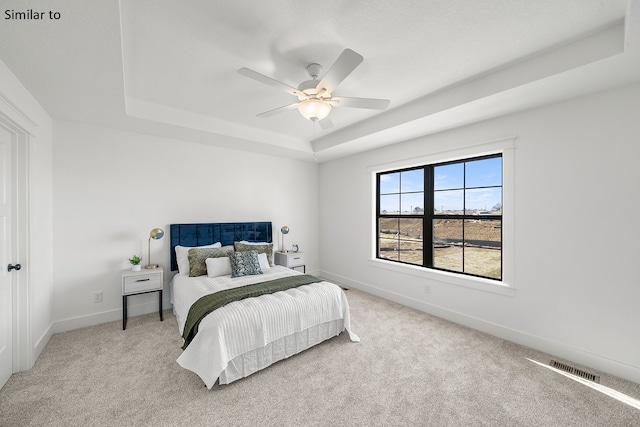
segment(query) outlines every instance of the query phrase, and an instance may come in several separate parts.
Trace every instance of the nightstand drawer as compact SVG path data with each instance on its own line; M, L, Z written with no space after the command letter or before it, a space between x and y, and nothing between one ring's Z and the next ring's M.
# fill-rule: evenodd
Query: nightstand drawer
M124 277L123 284L123 294L137 293L159 289L163 287L162 279L162 275L154 272L154 273L136 275Z
M301 266L305 264L304 258L304 254L294 254L296 255L289 254L287 258L288 258L288 267L292 267Z
M300 252L285 252L287 253L279 252L275 252L275 264L284 266L290 268L297 267L305 265L304 253Z

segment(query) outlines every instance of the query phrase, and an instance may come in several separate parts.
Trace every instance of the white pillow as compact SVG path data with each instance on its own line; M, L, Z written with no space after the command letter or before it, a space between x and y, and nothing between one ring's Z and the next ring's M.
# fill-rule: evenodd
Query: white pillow
M205 261L207 269L207 277L211 278L221 276L227 275L231 275L232 271L231 265L229 257L225 257L207 258Z
M271 242L256 242L242 241L238 242L240 243L250 245L264 245L271 244Z
M178 267L179 274L188 276L190 268L189 269L188 251L195 247L188 247L176 245L175 247L176 259ZM199 246L196 248L215 248L222 247L221 241L210 245Z
M266 253L260 253L258 254L258 258L260 265L260 266L264 273L264 271L269 269L270 267Z

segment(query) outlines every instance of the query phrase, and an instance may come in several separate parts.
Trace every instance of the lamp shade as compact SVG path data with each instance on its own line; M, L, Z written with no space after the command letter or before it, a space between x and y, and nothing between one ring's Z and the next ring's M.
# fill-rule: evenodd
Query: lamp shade
M321 120L327 117L332 110L332 106L326 102L315 98L311 98L306 100L302 101L298 104L298 109L301 115L308 119L312 121Z
M162 238L164 236L164 232L162 229L158 228L155 228L151 230L150 234L150 238L157 240Z

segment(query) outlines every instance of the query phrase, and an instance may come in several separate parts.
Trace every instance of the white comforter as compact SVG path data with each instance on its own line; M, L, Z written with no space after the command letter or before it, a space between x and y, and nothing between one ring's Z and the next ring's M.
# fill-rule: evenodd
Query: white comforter
M337 285L324 281L254 298L249 298L231 303L212 312L201 321L197 335L177 360L181 366L198 374L209 388L213 386L228 363L236 357L263 347L275 341L327 322L341 320L352 341L360 340L350 329L350 315L348 301L342 289ZM280 266L276 266L264 271L263 275L247 276L233 279L229 276L222 276L214 278L175 275L171 284L174 309L181 335L191 305L202 296L222 290L301 273Z

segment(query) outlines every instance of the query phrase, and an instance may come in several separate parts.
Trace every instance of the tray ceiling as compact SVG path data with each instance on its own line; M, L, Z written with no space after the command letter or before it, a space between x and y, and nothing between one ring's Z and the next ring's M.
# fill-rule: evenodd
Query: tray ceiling
M41 8L60 11L61 20L34 22L5 20L0 31L0 57L53 117L191 141L318 161L324 161L454 127L640 80L640 1L636 0L445 1L382 2L333 0L318 2L283 0L265 2L192 0L178 3L169 0L75 1L40 1ZM390 107L384 111L337 108L330 114L334 127L325 131L293 110L268 118L258 118L256 114L291 103L294 97L236 73L244 66L296 87L308 77L306 66L314 61L328 68L346 47L364 56L364 62L339 85L336 95L391 99ZM22 2L11 2L15 10L25 9Z

